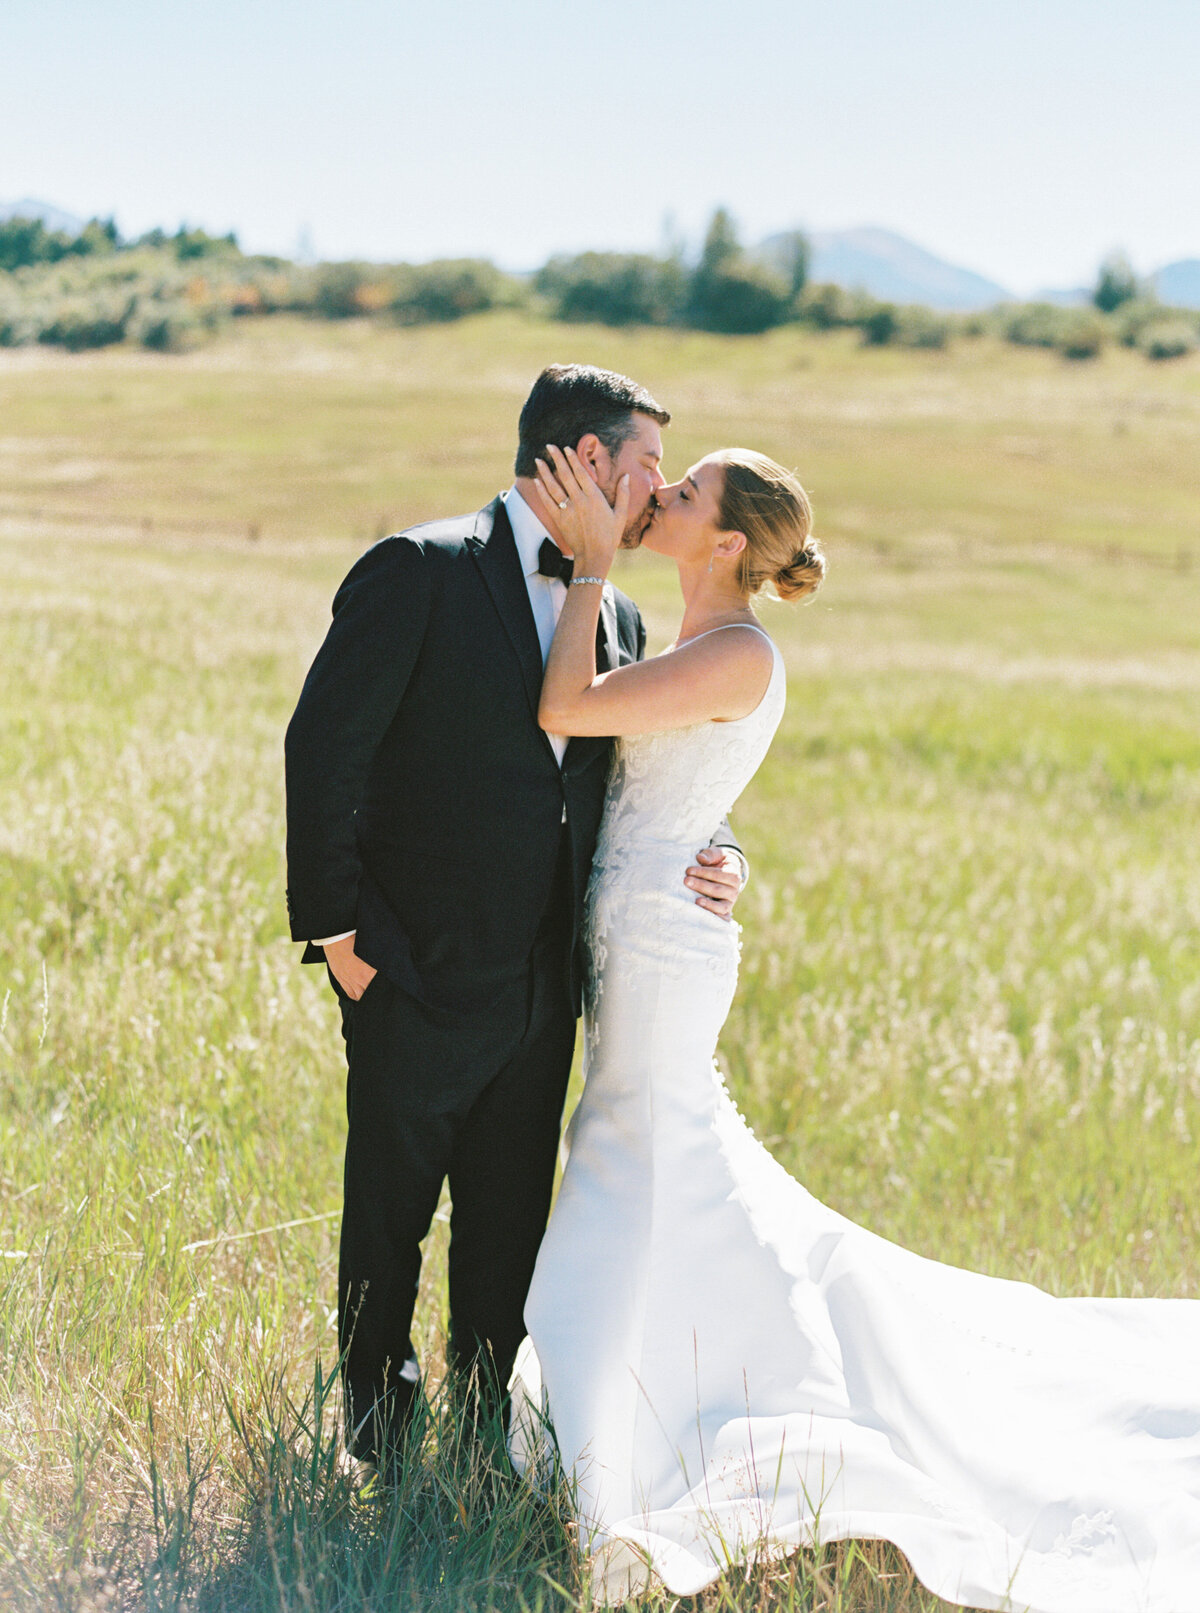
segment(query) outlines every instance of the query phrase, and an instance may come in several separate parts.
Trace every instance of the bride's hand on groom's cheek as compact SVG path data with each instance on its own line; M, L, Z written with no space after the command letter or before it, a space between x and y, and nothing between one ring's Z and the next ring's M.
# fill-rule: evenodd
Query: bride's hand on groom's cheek
M560 534L574 554L577 573L596 570L605 575L626 529L630 500L630 479L627 473L618 480L612 505L573 449L562 450L550 445L546 450L553 461L553 470L544 460L537 459L537 489Z
M697 862L688 868L685 877L685 885L695 893L696 903L724 920L731 919L734 905L742 889L742 864L736 856L718 847L706 847L697 853Z

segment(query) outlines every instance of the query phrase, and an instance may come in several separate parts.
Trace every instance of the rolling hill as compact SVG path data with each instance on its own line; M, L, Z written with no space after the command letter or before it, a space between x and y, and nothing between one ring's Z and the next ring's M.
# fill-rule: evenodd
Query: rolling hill
M971 270L947 262L894 232L876 227L862 227L842 231L809 233L812 255L808 277L813 283L831 282L852 289L861 289L878 298L900 303L920 303L938 309L964 311L987 307L1013 297L1003 286ZM763 243L763 255L769 258L782 247L785 236L772 236Z

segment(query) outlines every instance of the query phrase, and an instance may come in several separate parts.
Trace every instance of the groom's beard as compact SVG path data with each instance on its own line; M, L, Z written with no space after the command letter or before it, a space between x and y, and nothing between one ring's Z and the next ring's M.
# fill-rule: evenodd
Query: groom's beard
M635 550L640 546L656 513L656 503L652 494L644 511L635 519L628 523L622 536L619 547L624 550Z

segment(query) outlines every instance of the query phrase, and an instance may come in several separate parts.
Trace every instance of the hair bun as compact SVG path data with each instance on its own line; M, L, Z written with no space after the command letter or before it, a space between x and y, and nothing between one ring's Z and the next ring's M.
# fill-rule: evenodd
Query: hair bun
M771 579L775 591L781 600L793 601L814 593L822 583L826 568L825 558L818 542L814 539L809 539L790 561L775 572Z
M793 472L754 450L728 447L709 457L723 470L724 478L718 509L718 530L745 535L738 570L738 585L750 599L767 585L779 599L790 600L812 595L820 585L825 573L825 559L812 533L812 510L808 496Z

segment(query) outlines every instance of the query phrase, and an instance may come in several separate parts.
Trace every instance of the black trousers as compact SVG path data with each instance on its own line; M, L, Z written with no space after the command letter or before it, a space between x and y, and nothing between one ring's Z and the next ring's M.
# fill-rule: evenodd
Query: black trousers
M567 953L559 934L541 936L527 967L487 1008L452 1016L432 1013L380 974L356 1003L339 991L348 1063L348 1126L339 1273L339 1320L350 1449L358 1457L379 1460L402 1433L415 1390L411 1328L420 1270L420 1241L427 1233L447 1178L452 1201L449 1275L452 1363L467 1372L477 1364L484 1379L503 1393L524 1331L523 1308L550 1205L562 1111L574 1047L575 1018L568 987Z

